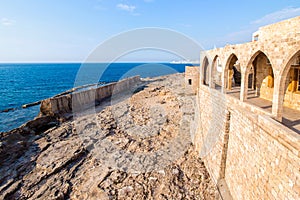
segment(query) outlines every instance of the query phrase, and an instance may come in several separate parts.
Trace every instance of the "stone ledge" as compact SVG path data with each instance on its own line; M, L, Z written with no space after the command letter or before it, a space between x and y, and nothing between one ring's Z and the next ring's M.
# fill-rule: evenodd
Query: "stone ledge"
M258 118L258 125L259 125L261 129L265 130L267 134L268 134L276 140L281 144L283 145L298 157L300 157L300 135L278 122L273 119L268 117L269 116L263 116L259 115Z

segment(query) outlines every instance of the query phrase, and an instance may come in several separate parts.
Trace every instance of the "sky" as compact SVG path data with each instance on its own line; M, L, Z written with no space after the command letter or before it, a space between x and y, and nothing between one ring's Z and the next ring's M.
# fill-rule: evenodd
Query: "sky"
M294 0L200 0L99 0L25 0L0 0L0 63L7 62L83 62L100 46L107 41L112 40L119 35L132 30L152 27L170 30L183 35L194 41L204 49L210 49L216 47L221 47L227 44L243 43L251 41L251 35L262 26L300 15L300 0ZM180 59L170 51L163 51L154 49L129 52L116 58L120 61L170 61ZM154 39L150 33L143 38ZM134 36L128 39L134 43ZM178 41L172 41L175 45ZM182 45L179 41L177 45ZM114 48L119 48L117 44Z

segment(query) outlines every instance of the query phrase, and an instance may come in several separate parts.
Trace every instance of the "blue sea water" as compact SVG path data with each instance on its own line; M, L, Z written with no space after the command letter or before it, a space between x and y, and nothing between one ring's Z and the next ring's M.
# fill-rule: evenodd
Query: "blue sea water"
M0 113L0 132L8 131L21 125L37 116L39 109L39 105L24 109L22 109L22 105L34 102L48 98L77 86L99 82L110 82L117 81L123 78L135 75L139 75L142 77L151 77L175 73L178 72L184 72L185 64L177 64L163 63L159 64L149 63L112 63L114 64L98 63L83 64L77 63L60 64L54 63L56 64L0 64L0 112L11 107L15 110Z

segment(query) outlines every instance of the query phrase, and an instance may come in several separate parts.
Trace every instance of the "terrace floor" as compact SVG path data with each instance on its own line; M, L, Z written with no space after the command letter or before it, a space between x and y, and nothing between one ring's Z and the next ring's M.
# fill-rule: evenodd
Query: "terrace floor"
M300 111L298 110L293 109L284 106L283 111L283 117L282 124L283 124L292 130L300 134ZM268 100L261 98L257 97L254 90L249 89L248 92L248 96L246 102L261 108L262 109L266 111L271 113L272 111L272 102ZM235 87L230 90L231 91L226 91L226 94L228 94L236 98L240 98L240 87Z

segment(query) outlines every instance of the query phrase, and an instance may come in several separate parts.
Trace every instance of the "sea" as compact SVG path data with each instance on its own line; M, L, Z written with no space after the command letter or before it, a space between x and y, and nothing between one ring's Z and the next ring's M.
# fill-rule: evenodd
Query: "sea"
M136 75L140 75L142 78L151 77L184 72L185 66L190 64L156 63L39 63L30 64L25 63L23 64L0 64L0 132L5 132L18 127L30 120L34 119L38 115L40 107L39 105L26 108L22 108L23 105L39 101L53 96L75 87L96 83L105 84Z

